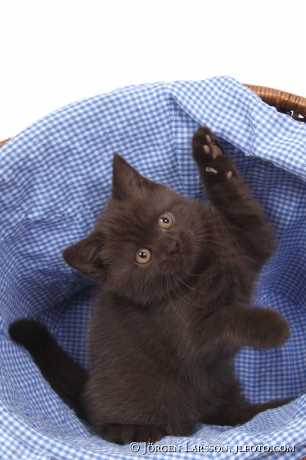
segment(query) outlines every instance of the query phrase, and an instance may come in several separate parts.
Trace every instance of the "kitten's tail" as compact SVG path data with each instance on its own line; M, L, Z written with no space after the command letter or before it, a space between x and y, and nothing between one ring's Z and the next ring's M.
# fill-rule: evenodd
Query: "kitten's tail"
M37 321L28 319L23 319L12 323L9 327L9 332L10 336L15 342L24 346L30 353L34 361L51 387L69 407L73 409L78 417L86 421L82 406L82 396L84 385L87 379L87 373L83 368L73 361L71 357L59 346L54 338L43 324Z

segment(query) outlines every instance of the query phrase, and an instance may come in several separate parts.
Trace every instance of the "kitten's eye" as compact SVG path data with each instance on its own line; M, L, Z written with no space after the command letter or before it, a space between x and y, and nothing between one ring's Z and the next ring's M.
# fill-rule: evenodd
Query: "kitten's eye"
M157 221L158 225L161 229L166 230L170 228L173 223L173 217L168 213L164 213L160 215Z
M140 264L145 264L149 262L151 258L152 254L151 250L144 248L140 248L136 253L136 262Z

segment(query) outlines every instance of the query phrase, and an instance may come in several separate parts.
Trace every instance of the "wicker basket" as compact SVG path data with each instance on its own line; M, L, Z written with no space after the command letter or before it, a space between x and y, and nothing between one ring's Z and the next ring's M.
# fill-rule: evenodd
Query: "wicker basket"
M302 122L306 122L306 98L299 96L286 92L279 90L273 89L268 87L246 84L246 86L256 93L264 102L271 106L274 106L279 112L287 114L291 116L296 120ZM10 140L10 138L0 141L0 147Z
M299 122L306 122L306 98L301 97L290 93L266 87L246 84L246 86L256 93L264 102L271 106L274 106L279 112L284 113L289 115ZM0 147L1 147L11 139L6 139L0 142ZM304 457L299 460L306 460L306 457Z
M7 139L6 139L2 141L0 141L0 147L1 147L7 142L11 139L9 138Z
M266 87L246 84L245 86L249 87L252 90L266 103L270 105L275 107L279 112L288 114L298 121L306 122L306 98L295 95L294 94Z

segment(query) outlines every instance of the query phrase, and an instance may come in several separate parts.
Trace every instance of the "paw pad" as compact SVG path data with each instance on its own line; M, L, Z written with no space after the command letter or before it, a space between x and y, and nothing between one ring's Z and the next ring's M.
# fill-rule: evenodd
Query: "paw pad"
M216 174L219 172L215 169L210 167L206 167L206 171L209 172Z
M222 155L222 151L220 147L213 141L211 136L210 135L206 135L205 137L207 144L204 144L203 147L204 152L211 155L213 159L216 159L217 157Z

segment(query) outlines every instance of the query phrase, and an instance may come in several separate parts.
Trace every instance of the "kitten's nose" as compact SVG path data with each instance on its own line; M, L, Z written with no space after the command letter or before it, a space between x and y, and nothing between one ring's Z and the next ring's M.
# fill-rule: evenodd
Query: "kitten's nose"
M176 253L180 253L179 243L176 241L174 241L170 243L167 250L168 255L171 255Z

